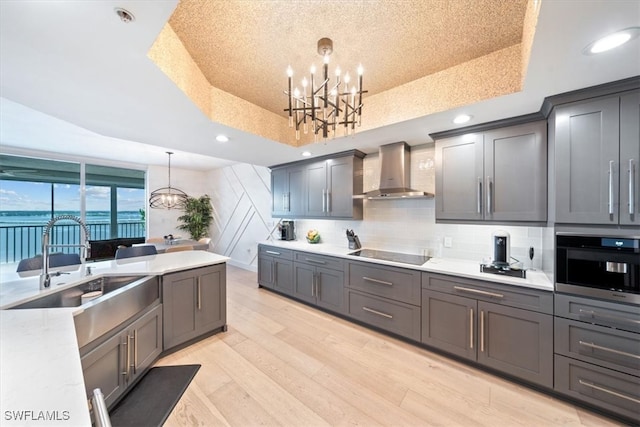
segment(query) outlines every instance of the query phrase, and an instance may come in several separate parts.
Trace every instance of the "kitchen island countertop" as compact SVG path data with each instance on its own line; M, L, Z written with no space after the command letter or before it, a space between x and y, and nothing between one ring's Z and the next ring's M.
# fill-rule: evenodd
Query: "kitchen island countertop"
M320 255L325 255L339 257L353 261L368 262L435 273L451 275L462 277L536 289L548 291L554 291L554 286L545 273L539 270L527 270L526 279L495 274L480 272L480 263L468 260L448 258L432 258L421 265L414 265L397 262L360 257L349 255L353 250L346 247L326 244L322 243L310 244L305 241L287 241L273 240L258 242L262 244L298 251L303 251Z
M173 272L223 263L230 258L204 251L185 251L141 257L91 263L66 268L70 274L53 277L51 289L39 290L39 271L20 274L14 271L15 266L6 266L0 273L0 309L0 331L0 409L3 425L27 426L32 425L86 426L91 424L73 318L74 313L82 309L77 307L67 308L5 310L10 306L70 287L86 279L86 268L90 265L92 272L91 279L106 275L161 275Z

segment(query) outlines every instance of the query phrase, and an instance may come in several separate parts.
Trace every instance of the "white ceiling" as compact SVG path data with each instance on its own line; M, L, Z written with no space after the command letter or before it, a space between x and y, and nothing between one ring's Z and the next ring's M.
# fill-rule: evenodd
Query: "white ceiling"
M39 1L1 0L0 5L0 140L2 147L14 147L141 164L166 164L166 150L176 151L171 163L177 167L207 170L235 161L269 165L300 159L301 151L308 150L317 155L357 148L367 153L375 152L380 144L404 140L413 145L431 142L427 134L454 128L451 120L456 113L463 111L474 116L472 124L537 112L545 96L640 75L640 39L636 39L622 48L596 56L583 56L581 50L594 39L620 29L640 25L640 0L542 0L536 33L523 91L460 108L357 134L354 138L343 138L296 148L213 123L147 58L146 53L176 7L177 0L70 1L50 0ZM136 22L126 25L120 22L112 10L121 6L136 13ZM228 143L217 143L214 138L221 132L231 137ZM375 72L374 63L367 68Z

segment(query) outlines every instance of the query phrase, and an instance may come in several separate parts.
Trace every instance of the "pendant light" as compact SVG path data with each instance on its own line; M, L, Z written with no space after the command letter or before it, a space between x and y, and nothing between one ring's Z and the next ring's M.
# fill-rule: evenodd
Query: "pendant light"
M188 196L186 193L176 188L171 188L171 156L174 152L167 152L169 157L168 164L168 186L160 188L152 192L149 199L149 205L151 208L164 209L181 209L185 206Z

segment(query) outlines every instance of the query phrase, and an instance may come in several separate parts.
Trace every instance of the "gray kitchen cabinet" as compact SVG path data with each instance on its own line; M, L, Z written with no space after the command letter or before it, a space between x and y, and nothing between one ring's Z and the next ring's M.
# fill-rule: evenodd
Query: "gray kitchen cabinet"
M272 217L308 218L323 218L327 217L349 219L362 219L362 199L352 197L363 193L363 160L364 154L358 151L350 151L330 156L326 156L314 161L302 161L273 167L271 183L272 187Z
M364 323L413 340L418 342L420 338L420 307L389 299L349 289L347 294L348 296L348 315L351 317Z
M538 305L534 301L538 299L534 290L526 289L525 293L531 292L531 300L508 294L512 287L492 284L487 288L484 282L423 273L421 341L426 344L535 384L551 388L553 384L553 318L548 312L550 302L546 302L536 311L528 310L508 305L511 301L516 301L516 305L534 307Z
M163 349L162 344L162 304L156 306L136 320L123 327L110 338L81 357L82 365L87 397L92 397L94 388L100 388L105 397L105 402L109 408L120 396L143 375L161 353Z
M344 312L344 267L342 261L336 258L320 256L303 252L296 252L294 266L294 289L293 296L300 299L335 312Z
M626 418L636 424L640 418L640 311L637 305L619 303L565 294L557 294L555 301L555 325L554 329L555 375L554 388L557 392Z
M482 133L472 133L436 141L436 220L541 222L546 221L547 205L547 130L545 121L540 121L486 131Z
M273 246L269 246L260 244L258 254L258 282L260 286L270 288L289 295L293 294L293 251Z
M622 95L591 99L558 106L554 108L553 115L555 146L555 185L556 223L614 225L623 224L628 225L640 224L637 202L640 191L638 184L638 164L640 156L639 106L640 102L640 92L636 91Z
M420 272L414 270L361 262L349 262L348 267L348 293L348 315L360 321L373 326L416 341L420 341Z
M556 355L554 360L555 370L554 389L558 392L575 399L592 405L602 410L609 411L617 417L624 417L630 420L630 425L637 425L640 412L640 382L639 378L623 372L602 368L598 366L560 355Z
M221 264L212 266L200 268L173 273L163 276L162 281L164 316L163 329L164 349L166 350L218 329L226 330L226 264Z
M620 101L620 195L620 214L619 221L621 225L640 225L640 91L621 96Z

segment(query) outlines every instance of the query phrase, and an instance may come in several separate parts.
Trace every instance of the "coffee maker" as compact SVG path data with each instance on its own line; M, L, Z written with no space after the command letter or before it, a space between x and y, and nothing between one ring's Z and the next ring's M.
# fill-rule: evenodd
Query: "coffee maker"
M505 231L499 230L494 232L492 236L493 240L494 253L493 260L493 264L498 267L505 267L509 266L510 262L510 234Z
M283 240L288 241L295 240L294 221L290 220L283 220L282 222L281 220L280 231L280 239Z

